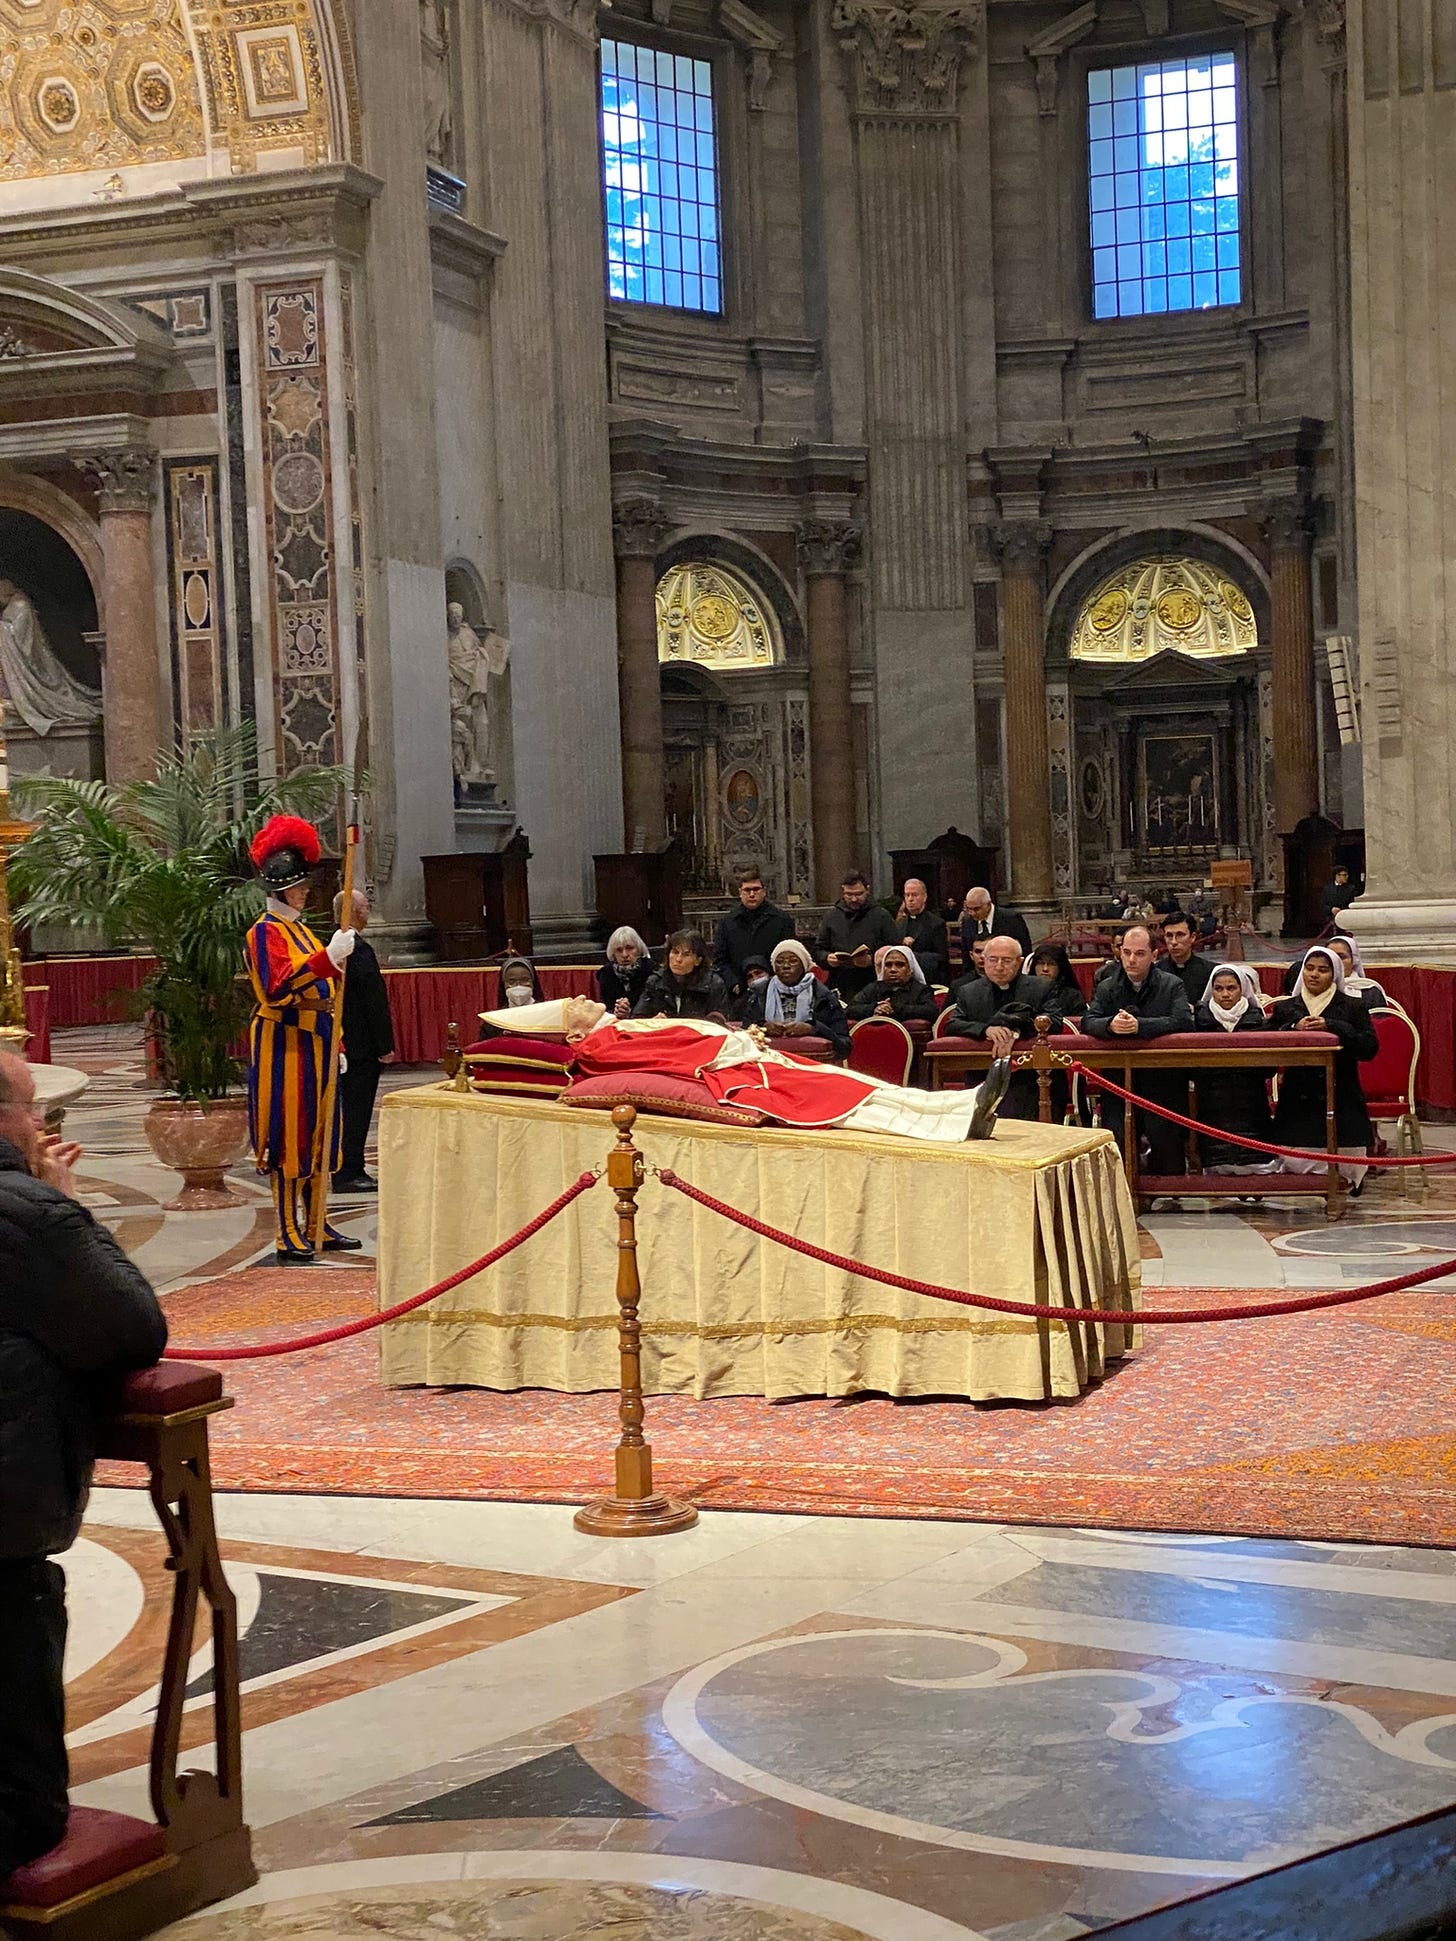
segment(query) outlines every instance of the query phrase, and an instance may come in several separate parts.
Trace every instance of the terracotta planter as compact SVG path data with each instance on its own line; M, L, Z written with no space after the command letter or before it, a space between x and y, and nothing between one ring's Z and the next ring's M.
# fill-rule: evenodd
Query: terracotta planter
M183 1175L183 1189L178 1197L164 1205L167 1211L182 1211L229 1207L246 1203L245 1196L224 1184L224 1170L237 1162L248 1146L248 1111L246 1098L239 1096L203 1104L163 1098L152 1105L143 1122L147 1139L156 1158Z

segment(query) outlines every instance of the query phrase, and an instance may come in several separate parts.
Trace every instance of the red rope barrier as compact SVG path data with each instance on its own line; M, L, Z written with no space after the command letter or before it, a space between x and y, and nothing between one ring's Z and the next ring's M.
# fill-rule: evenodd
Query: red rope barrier
M1206 1125L1123 1087L1077 1061L1069 1069L1095 1086L1158 1116L1218 1141L1273 1155L1304 1159L1321 1163L1387 1167L1438 1165L1456 1163L1456 1152L1358 1157L1290 1147L1257 1140L1222 1129Z
M742 1227L816 1261L882 1284L944 1301L1023 1317L1085 1323L1103 1322L1134 1326L1146 1323L1190 1324L1274 1317L1341 1306L1405 1290L1442 1277L1456 1269L1456 1258L1363 1288L1220 1309L1112 1309L1090 1306L1077 1308L1012 1302L940 1286L874 1267L820 1247L742 1213L691 1185L669 1169L657 1169L657 1177L666 1185Z
M567 1206L596 1183L597 1175L587 1171L523 1228L483 1256L419 1294L378 1313L304 1337L278 1343L228 1348L169 1348L163 1351L163 1358L209 1362L263 1358L298 1352L326 1345L365 1332L407 1314L456 1287L506 1257L557 1217Z

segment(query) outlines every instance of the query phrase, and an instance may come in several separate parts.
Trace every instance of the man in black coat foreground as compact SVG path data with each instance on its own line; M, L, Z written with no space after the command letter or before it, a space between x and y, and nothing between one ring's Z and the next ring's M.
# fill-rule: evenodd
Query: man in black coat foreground
M777 945L795 935L794 918L768 900L761 874L755 870L744 870L738 881L739 904L717 923L713 972L722 980L731 998L744 994L746 962L754 957L771 961Z
M72 1172L81 1148L40 1132L34 1118L34 1081L28 1064L10 1052L0 1052L0 1882L15 1869L59 1844L69 1816L63 1666L67 1624L62 1570L50 1559L69 1548L79 1531L93 1468L96 1412L111 1382L156 1361L168 1334L154 1292L108 1231L76 1200Z
M1098 978L1082 1022L1082 1031L1092 1037L1149 1039L1194 1029L1193 1011L1180 978L1154 965L1149 931L1140 925L1130 927L1122 936L1118 968ZM1139 1132L1148 1138L1152 1173L1167 1176L1186 1172L1186 1141L1183 1129L1156 1114L1138 1112ZM1134 1075L1132 1090L1152 1102L1187 1112L1187 1077L1175 1071ZM1121 1140L1124 1102L1108 1094L1102 1095L1102 1123ZM1118 1073L1108 1074L1121 1083Z
M945 1027L945 1035L984 1040L996 1058L1008 1057L1017 1041L1035 1036L1035 1017L1047 1014L1055 1031L1062 1023L1051 980L1024 973L1019 941L1009 935L992 937L984 946L985 974L961 979L952 989L954 1012ZM1002 1116L1033 1121L1039 1116L1036 1076L1026 1068L1013 1076L1000 1109Z
M387 993L376 955L362 935L368 921L369 905L364 893L355 890L353 931L357 939L345 975L342 1015L345 1068L339 1078L342 1124L340 1167L331 1184L340 1192L377 1192L377 1181L366 1172L365 1147L374 1109L382 1064L394 1060L394 1040ZM334 897L335 924L342 923L343 892Z

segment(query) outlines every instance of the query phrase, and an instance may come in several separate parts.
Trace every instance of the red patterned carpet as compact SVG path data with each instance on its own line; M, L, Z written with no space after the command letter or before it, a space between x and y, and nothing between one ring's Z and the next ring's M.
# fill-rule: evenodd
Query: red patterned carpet
M1077 1403L978 1405L957 1401L801 1401L650 1399L647 1420L659 1486L707 1507L847 1515L909 1516L1441 1545L1456 1544L1456 1309L1449 1295L1422 1290L1312 1316L1146 1332L1144 1350ZM213 1422L214 1478L222 1489L578 1502L611 1488L615 1396L469 1390L385 1390L378 1386L372 1335L294 1357L223 1364L237 1407ZM167 1299L174 1343L202 1348L281 1338L362 1314L373 1305L372 1273L345 1269L294 1272L249 1268ZM1149 1303L1234 1304L1264 1297L1249 1291L1154 1290ZM98 1480L134 1484L137 1474L116 1466Z

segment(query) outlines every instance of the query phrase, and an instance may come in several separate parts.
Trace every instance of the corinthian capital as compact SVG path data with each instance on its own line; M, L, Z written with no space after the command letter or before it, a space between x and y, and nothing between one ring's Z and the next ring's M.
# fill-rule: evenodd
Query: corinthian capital
M895 0L835 0L832 23L849 65L859 112L866 114L913 115L947 115L954 112L961 60L978 51L984 26L985 0L919 0L919 4L897 4Z
M142 446L131 446L73 455L72 462L98 485L102 513L125 511L148 511L153 499L155 450Z
M1052 526L1046 521L1017 521L999 524L993 529L992 538L1003 568L1003 574L1019 577L1033 577L1039 573L1053 536Z
M613 512L614 549L618 557L655 558L671 523L656 501L640 497L625 500L615 506Z
M858 557L862 542L861 528L851 524L826 520L809 520L800 525L798 535L798 547L801 566L806 577L838 576L848 572Z

